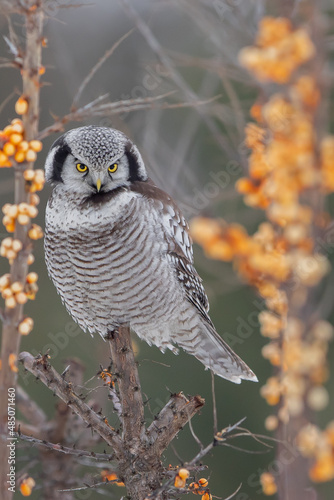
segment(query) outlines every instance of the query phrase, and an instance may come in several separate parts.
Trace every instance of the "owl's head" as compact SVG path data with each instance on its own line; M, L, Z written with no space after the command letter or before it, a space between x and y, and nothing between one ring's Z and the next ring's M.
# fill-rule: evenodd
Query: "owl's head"
M83 126L69 131L57 139L52 146L47 156L45 168L47 181L53 185L60 185L63 189L84 197L93 195L97 193L107 193L121 187L126 187L135 181L146 181L148 178L142 158L136 146L121 132L111 128L94 126Z

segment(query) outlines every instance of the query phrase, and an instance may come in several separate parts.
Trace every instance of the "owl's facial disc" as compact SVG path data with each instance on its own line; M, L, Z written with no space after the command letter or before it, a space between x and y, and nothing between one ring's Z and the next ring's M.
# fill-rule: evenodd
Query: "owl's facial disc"
M129 163L126 155L123 155L117 162L113 161L110 165L98 166L81 158L76 158L70 153L64 163L62 171L62 178L65 189L83 196L89 196L98 193L107 193L120 187L129 185Z
M52 146L46 161L46 177L48 181L62 189L76 194L84 198L99 193L107 193L122 187L126 187L135 181L146 181L148 177L143 161L137 148L124 134L116 130L103 127L89 126L71 130L59 138Z

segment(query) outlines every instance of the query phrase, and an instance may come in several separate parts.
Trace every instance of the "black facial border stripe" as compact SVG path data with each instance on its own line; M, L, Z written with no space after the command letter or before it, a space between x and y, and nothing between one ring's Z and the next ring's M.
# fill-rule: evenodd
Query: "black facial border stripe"
M65 142L63 137L58 138L52 146L52 149L57 148L57 150L54 156L52 166L52 174L51 181L56 182L63 182L61 175L64 163L67 157L71 152L70 148Z
M131 148L132 150L132 142L128 141L125 146L125 154L128 160L129 166L129 176L128 180L131 182L140 181L145 180L140 176L139 171L139 165L136 156L132 153Z

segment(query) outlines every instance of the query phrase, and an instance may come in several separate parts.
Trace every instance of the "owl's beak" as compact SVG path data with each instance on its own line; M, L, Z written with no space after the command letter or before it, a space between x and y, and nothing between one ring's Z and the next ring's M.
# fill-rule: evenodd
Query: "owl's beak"
M98 192L100 192L102 184L102 182L100 178L98 178L96 182L96 187Z

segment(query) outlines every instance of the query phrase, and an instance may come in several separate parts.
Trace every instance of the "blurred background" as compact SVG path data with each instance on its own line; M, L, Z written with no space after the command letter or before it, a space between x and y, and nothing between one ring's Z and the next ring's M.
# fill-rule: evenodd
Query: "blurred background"
M246 166L247 151L243 143L243 131L250 107L260 92L264 92L238 64L237 51L253 42L258 21L266 13L280 13L286 3L293 9L294 2L267 2L256 0L177 0L129 0L130 10L122 2L80 1L80 7L73 7L70 0L46 1L45 33L47 45L42 55L46 72L42 79L40 131L52 124L55 116L61 117L69 112L76 92L91 69L110 47L142 19L152 32L148 40L137 28L126 38L96 73L81 96L79 106L107 93L111 102L157 96L174 90L173 95L156 102L153 108L104 117L92 117L81 123L68 123L66 130L82 124L96 124L121 129L138 145L153 180L177 201L188 219L201 214L241 223L252 233L263 219L263 213L245 206L234 188L235 181L242 175ZM211 317L218 331L257 374L260 384L244 382L239 386L216 377L215 383L219 428L223 428L247 416L244 425L254 433L265 434L264 419L272 412L258 392L271 372L271 366L261 357L261 347L267 342L260 336L257 314L262 307L260 299L238 279L231 265L206 259L200 248L195 248L195 265L204 282L211 306ZM79 329L68 315L47 275L43 253L43 244L40 240L35 247L36 262L31 269L38 272L40 290L35 301L27 304L24 311L36 321L33 332L22 340L22 349L36 354L50 349L52 365L61 372L66 365L66 359L75 355L86 365L85 380L91 379L109 360L105 343L97 335L93 338ZM163 407L172 391L201 395L207 401L204 410L192 420L194 429L205 446L212 440L213 430L211 376L196 359L181 352L177 357L169 352L163 354L134 337L143 392L148 397L147 422ZM212 495L227 498L242 484L237 500L263 499L258 475L274 465L274 453L248 438L242 438L237 445L261 454L251 454L229 448L217 448L203 461L209 468L202 476L209 477ZM2 129L14 116L14 104L20 93L20 76L18 70L3 68L1 72L0 105ZM178 465L180 461L175 452L185 461L194 457L199 449L187 426L174 442L175 451L169 448L165 455L167 464ZM50 391L28 374L20 373L20 384L52 416L56 400ZM328 54L327 76L331 78L333 69L332 51L334 47L333 3L329 0L321 5L323 27L327 34L326 47ZM13 171L2 169L0 189L1 204L13 201ZM100 494L120 498L125 490L110 485L99 492L89 490L76 493L78 498L100 498ZM104 391L100 390L92 395L103 407L111 422L116 423ZM43 151L38 156L36 168L43 168L48 149L59 134L45 138ZM47 186L42 193L37 223L44 227L44 210L51 189ZM324 424L333 419L334 397L328 408L319 414L319 423ZM333 499L333 482L317 487L322 499ZM20 455L22 466L36 455L35 448L25 448ZM333 132L333 99L329 99L326 111ZM16 32L24 36L20 17L14 18ZM1 56L7 56L8 49L2 36L0 42ZM8 34L7 20L0 18L1 34ZM7 260L0 259L0 276L7 271ZM177 105L170 109L159 109L159 101ZM327 386L333 394L333 376ZM37 489L30 498L40 498ZM7 234L1 226L1 238ZM199 106L198 101L210 101Z

